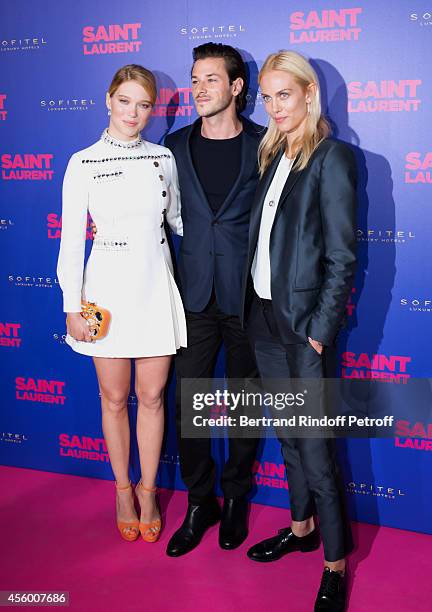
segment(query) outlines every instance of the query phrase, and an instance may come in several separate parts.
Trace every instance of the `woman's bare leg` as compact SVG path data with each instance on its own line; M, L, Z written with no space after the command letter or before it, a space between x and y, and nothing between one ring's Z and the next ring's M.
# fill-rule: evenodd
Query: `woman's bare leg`
M130 387L131 366L130 359L94 357L94 360L101 394L102 414L102 426L111 464L118 487L127 487L129 480L128 472L130 449L130 432L127 403ZM116 495L117 519L123 522L137 521L132 488L123 490L117 490Z
M172 357L172 355L135 359L135 391L138 399L137 434L143 488L154 488L159 464L162 441L164 430L164 392ZM159 517L154 494L145 490L141 487L137 487L136 492L141 508L141 522L149 523Z

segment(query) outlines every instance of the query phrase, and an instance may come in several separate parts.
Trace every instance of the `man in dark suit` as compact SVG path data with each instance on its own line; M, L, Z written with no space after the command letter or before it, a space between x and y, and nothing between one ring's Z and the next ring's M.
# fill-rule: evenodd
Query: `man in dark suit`
M188 335L188 348L180 350L176 358L177 388L177 425L181 475L188 489L188 509L183 523L168 542L167 553L171 557L186 554L198 545L206 529L220 520L219 543L223 549L234 549L247 537L247 495L252 485L252 470L257 444L257 440L229 438L229 456L223 468L221 482L224 498L222 516L214 493L215 477L215 464L211 454L211 438L187 439L181 437L181 410L192 410L192 406L180 406L181 378L213 378L217 355L223 343L226 356L226 373L229 378L257 377L255 358L239 319L242 276L247 254L250 208L258 180L257 151L263 129L239 115L246 103L246 68L238 51L227 45L208 43L194 49L192 75L192 91L199 118L193 125L183 128L166 138L165 143L175 155L178 170L182 204L183 236L178 259L178 280L186 312Z

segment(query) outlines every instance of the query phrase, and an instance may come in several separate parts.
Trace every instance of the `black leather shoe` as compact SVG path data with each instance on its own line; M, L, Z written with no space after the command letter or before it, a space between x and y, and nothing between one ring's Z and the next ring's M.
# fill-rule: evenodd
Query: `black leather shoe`
M309 534L303 537L299 537L295 536L290 528L285 528L278 531L278 535L263 541L250 548L247 554L250 559L261 562L268 562L278 560L286 554L294 551L309 552L316 550L320 544L320 540L318 532L316 528Z
M331 612L344 612L346 605L346 575L342 576L338 571L332 571L326 567L323 573L321 583L315 603L314 612L320 612L324 611Z
M248 501L243 498L225 498L223 507L222 516L219 532L219 543L220 547L226 550L231 550L236 548L241 545L248 535L247 517L248 509Z
M200 542L204 534L208 528L214 525L220 520L221 514L219 505L215 499L200 505L189 504L186 516L181 526L172 536L167 546L166 555L173 557L177 557L186 554L195 548Z

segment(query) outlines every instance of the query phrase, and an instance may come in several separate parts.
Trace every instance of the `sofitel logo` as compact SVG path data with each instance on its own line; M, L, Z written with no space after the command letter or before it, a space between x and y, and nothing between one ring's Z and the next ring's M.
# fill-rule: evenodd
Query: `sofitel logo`
M246 93L246 102L247 106L254 108L254 107L261 106L265 103L263 103L262 95L258 90L255 95L250 93Z
M15 379L16 389L16 400L64 405L66 398L64 394L64 388L66 383L62 381L18 377Z
M29 437L24 434L20 433L0 432L0 443L2 442L14 444L20 444L24 442L28 441Z
M186 37L190 40L205 39L232 38L235 38L247 31L243 25L206 25L204 26L186 26L180 28L180 34Z
M386 499L395 500L396 498L405 496L405 493L400 489L392 487L377 485L373 483L366 483L348 482L346 488L347 491L352 494L369 495L376 497L382 497Z
M9 52L20 51L37 50L43 48L43 46L47 44L47 42L44 37L30 37L26 38L10 39L5 39L1 40L0 45L0 52Z
M393 80L371 81L364 82L356 81L348 83L348 112L352 113L357 112L405 112L418 111L421 103L417 90L422 83L421 79L403 79L398 81Z
M166 452L165 453L161 455L160 462L161 463L171 465L179 465L179 456L177 455L170 454Z
M7 117L8 112L7 111L5 108L5 101L7 97L6 94L0 94L0 121L5 121Z
M60 456L84 460L99 461L109 463L109 457L106 444L104 438L95 438L87 436L72 435L65 433L59 435L59 447Z
M318 11L313 10L306 14L306 13L299 11L292 13L290 17L290 44L305 43L324 42L355 41L359 40L359 35L362 30L358 25L358 19L363 10L362 8L343 8Z
M152 115L160 117L165 116L185 116L190 117L194 108L193 104L193 100L190 87L172 89L168 88L160 88L156 100L152 113Z
M85 26L82 31L83 35L83 55L108 54L138 52L142 44L138 39L138 32L141 27L142 23L127 23L125 24L113 24L106 26L102 25L96 26Z
M52 288L58 285L58 280L56 277L25 275L8 275L8 282L12 284L17 287L42 288Z
M40 101L40 106L41 110L53 112L54 111L85 111L94 108L96 103L93 99L77 98L65 98L61 99L44 99Z
M0 346L19 348L21 345L21 339L19 335L19 331L21 328L21 324L17 323L0 323Z
M432 26L432 11L426 11L422 13L414 13L410 14L410 20L411 22L423 27Z
M394 355L360 353L348 352L342 353L342 364L341 377L345 379L372 379L392 383L401 383L406 384L411 375L407 371L407 366L411 361L411 357Z
M410 152L406 155L405 162L406 160L405 169L405 183L432 183L432 152L427 152L424 156L419 152Z
M401 298L400 303L401 307L405 310L410 310L408 311L413 312L432 313L432 300L428 299L423 299L413 298Z
M362 243L362 242L386 244L394 243L401 244L408 243L416 237L414 232L406 230L374 229L362 229L358 228L356 234L357 242Z
M136 395L131 393L128 397L127 404L130 407L137 407L138 405L138 399ZM99 393L99 397L101 397L101 393Z
M54 341L57 343L62 345L66 344L65 339L66 341L66 334L64 333L60 333L54 332L52 336Z
M14 224L13 220L9 218L10 219L0 219L0 231L9 229L9 228L13 226Z
M272 462L263 462L255 461L253 468L253 475L254 481L257 485L265 487L288 489L288 484L285 477L285 467L283 463L279 464Z
M53 154L44 153L42 154L16 154L14 155L5 153L1 155L2 180L52 180L54 172L52 169Z

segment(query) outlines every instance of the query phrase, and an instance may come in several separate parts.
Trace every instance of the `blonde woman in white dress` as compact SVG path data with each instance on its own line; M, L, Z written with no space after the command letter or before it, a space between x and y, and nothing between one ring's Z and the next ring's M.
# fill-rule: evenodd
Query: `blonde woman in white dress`
M161 525L155 486L164 427L163 396L172 357L180 346L186 346L186 325L182 302L173 277L172 264L165 233L165 219L175 233L182 234L179 194L175 159L167 148L142 140L140 133L149 120L157 96L154 75L140 65L127 65L115 74L106 97L110 124L97 143L72 155L65 174L63 192L62 234L57 273L62 291L67 325L67 342L76 352L93 357L101 393L103 430L116 482L116 508L117 524L123 538L132 542L141 535L147 541L157 541ZM130 433L127 404L130 387L131 359L135 359L135 392L138 400L137 433L142 478L135 489L141 510L140 518L135 512L133 491L129 478ZM111 324L107 336L93 342L87 323L80 314L82 301L93 302L111 312ZM84 270L85 237L88 211L97 227L97 233L87 265Z

